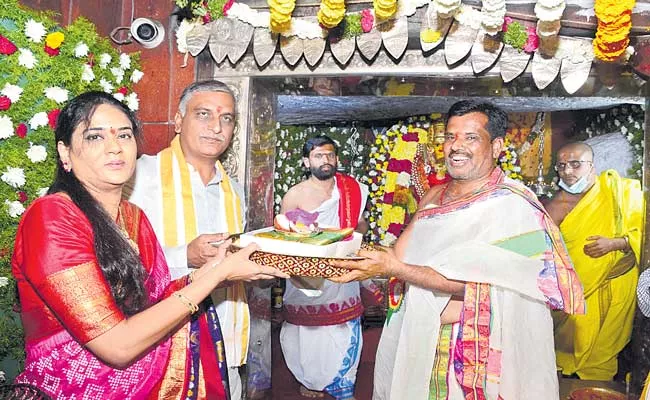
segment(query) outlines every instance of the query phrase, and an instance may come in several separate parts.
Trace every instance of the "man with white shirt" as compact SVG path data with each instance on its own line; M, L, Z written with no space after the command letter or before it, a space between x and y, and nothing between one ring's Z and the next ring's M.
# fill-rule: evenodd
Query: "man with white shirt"
M358 282L338 284L322 279L288 279L284 298L285 318L280 337L282 349L288 367L302 385L301 394L308 397L323 397L323 391L337 399L349 399L353 397L362 342L360 318L363 312L360 295L360 286ZM284 212L298 208L311 212L319 212L317 221L320 226L353 227L358 231L364 232L367 227L362 215L368 194L368 188L351 177L336 172L338 163L336 142L326 136L318 136L307 140L303 147L303 163L310 172L308 179L292 187L282 200L281 211ZM375 296L379 293L377 287L368 282L367 287ZM305 282L310 289L305 289Z
M223 82L214 80L193 83L183 91L175 118L175 136L170 146L154 156L143 155L138 161L131 194L129 200L142 208L150 220L164 251L173 280L182 277L205 263L207 259L217 254L217 247L210 244L223 238L223 233L234 233L243 232L245 221L244 191L241 185L229 178L219 160L230 144L235 126L235 99L233 93ZM223 332L231 392L231 399L240 399L242 390L239 367L246 363L249 335L250 317L243 284L237 284L215 290L212 296Z

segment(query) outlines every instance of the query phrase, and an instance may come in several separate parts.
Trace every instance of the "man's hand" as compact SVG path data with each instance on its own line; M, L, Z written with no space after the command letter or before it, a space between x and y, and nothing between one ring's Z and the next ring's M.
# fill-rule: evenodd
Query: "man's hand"
M330 278L331 281L338 283L346 283L352 281L360 281L375 277L386 277L395 276L401 265L403 265L396 256L393 249L388 248L384 251L372 251L362 250L358 253L360 257L366 257L362 260L332 260L331 265L341 268L349 269L351 271L339 277Z
M187 255L188 265L194 267L199 267L206 263L208 259L210 259L218 255L220 247L211 245L210 243L220 241L228 237L228 233L218 233L216 234L203 234L198 236L187 245Z
M610 252L618 250L624 250L627 246L624 239L620 238L609 238L597 235L586 237L586 241L587 240L592 242L585 245L583 249L584 253L588 256L594 258L598 258L603 256Z

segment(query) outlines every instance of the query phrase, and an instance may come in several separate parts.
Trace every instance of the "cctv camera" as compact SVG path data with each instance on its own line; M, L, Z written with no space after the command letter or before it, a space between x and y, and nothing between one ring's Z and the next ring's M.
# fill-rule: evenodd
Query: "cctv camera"
M146 48L154 48L161 44L164 38L165 32L164 28L160 22L149 18L136 18L133 22L130 28L130 31L132 38Z

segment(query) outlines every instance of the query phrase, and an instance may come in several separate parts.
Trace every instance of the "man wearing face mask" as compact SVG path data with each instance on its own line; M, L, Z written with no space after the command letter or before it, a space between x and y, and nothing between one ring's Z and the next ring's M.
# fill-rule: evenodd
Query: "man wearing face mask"
M584 287L586 306L586 315L571 315L556 313L555 318L555 339L557 363L564 375L589 380L612 380L617 371L617 355L630 340L635 306L635 290L639 272L638 267L643 226L643 195L638 180L621 178L615 170L608 170L597 176L594 169L592 148L584 143L570 143L559 149L555 167L560 179L559 185L561 189L546 206L549 213L560 229L576 270Z

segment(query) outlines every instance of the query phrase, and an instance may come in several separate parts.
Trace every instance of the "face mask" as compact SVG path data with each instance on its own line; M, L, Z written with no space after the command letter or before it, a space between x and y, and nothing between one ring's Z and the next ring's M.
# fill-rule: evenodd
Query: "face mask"
M559 185L559 186L567 192L571 194L579 194L583 192L587 187L589 183L585 176L583 176L571 186L567 185L563 180L560 180Z

